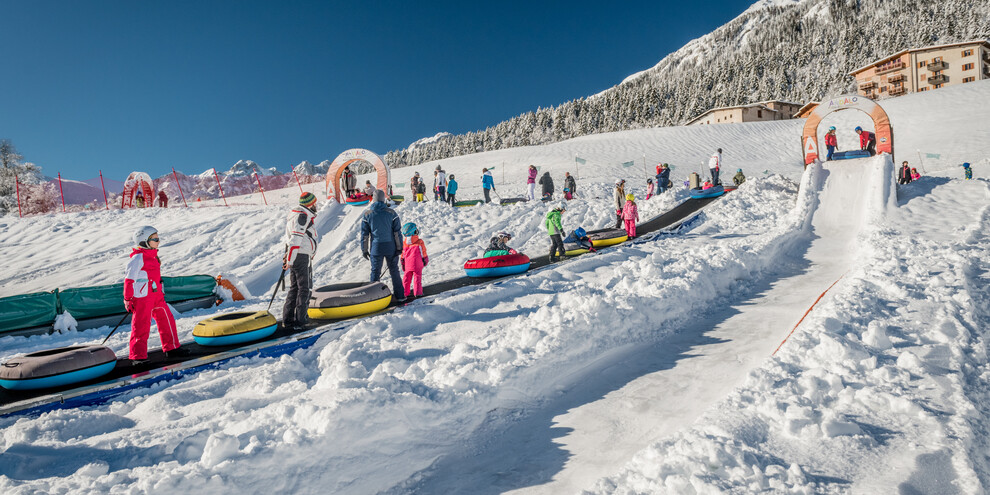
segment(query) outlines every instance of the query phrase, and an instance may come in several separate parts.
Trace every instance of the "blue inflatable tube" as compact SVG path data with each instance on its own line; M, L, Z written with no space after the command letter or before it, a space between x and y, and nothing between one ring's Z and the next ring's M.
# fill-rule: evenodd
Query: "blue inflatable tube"
M194 335L194 339L197 344L205 346L223 346L232 345L256 341L271 336L277 329L278 325L274 324L269 326L254 330L236 334L212 337L200 336Z
M521 265L506 266L485 268L466 269L466 274L471 277L483 278L490 277L497 277L522 273L528 270L530 263L526 263Z
M722 185L718 185L708 189L691 189L689 192L692 198L698 199L705 198L710 198L719 196L725 193L725 189Z
M97 378L106 374L113 370L117 361L113 361L86 368L47 377L18 380L12 380L0 379L0 386L9 390L30 390L59 387L89 380Z

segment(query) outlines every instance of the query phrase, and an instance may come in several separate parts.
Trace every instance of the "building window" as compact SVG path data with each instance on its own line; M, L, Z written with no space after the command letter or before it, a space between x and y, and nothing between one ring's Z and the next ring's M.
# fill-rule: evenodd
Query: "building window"
M926 62L923 60L922 60L918 62L918 68L923 68L926 66Z
M926 91L929 89L926 87L922 87L918 89L920 90L918 91L924 92L922 91Z
M962 52L962 56L965 57L973 55L973 50L971 49L967 49Z
M974 68L974 64L972 63L966 63L968 64L964 64L962 68L965 72L967 70L971 70Z
M758 110L758 118L762 118L762 110Z
M971 82L975 81L975 77L965 77L967 78L963 78L962 82L965 83Z
M934 89L938 89L942 87L942 84L937 84L933 86Z

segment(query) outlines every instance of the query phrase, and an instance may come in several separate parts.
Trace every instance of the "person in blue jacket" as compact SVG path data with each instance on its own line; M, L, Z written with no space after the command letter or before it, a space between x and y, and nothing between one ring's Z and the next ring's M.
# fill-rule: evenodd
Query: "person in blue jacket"
M386 205L386 199L384 190L375 190L374 201L362 215L361 238L362 255L371 261L371 269L370 280L374 282L380 279L383 260L386 263L392 280L392 292L394 300L401 303L405 301L404 290L402 283L399 261L403 248L401 232L401 222L397 213Z
M967 162L968 163L963 163L962 165L964 169L964 179L968 180L972 180L973 173L972 169L969 163Z
M575 244L583 248L589 249L590 253L596 251L593 246L592 242L588 236L585 229L579 227L571 232L563 241L565 245L570 244Z
M450 174L447 179L447 199L449 204L453 206L456 201L455 197L458 186L458 184L455 180L454 174Z
M494 179L492 174L487 168L483 168L482 184L485 201L485 203L491 203L490 195L490 191L495 191Z
M664 192L668 189L669 178L670 174L670 168L666 163L661 166L659 173L656 176L656 190L658 195Z

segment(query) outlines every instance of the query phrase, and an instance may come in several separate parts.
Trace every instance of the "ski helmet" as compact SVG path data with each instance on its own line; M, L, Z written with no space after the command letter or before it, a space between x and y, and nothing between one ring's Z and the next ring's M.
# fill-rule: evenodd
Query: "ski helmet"
M626 200L631 201L633 201L635 197L634 196L632 193L630 193L626 195Z
M151 226L143 226L138 228L136 232L133 235L133 239L136 245L143 248L149 248L148 240L152 235L157 234L157 230Z
M720 148L718 148L717 151L718 153L722 153L722 149Z
M412 222L407 222L402 227L402 235L407 237L419 234L418 228L416 224Z
M830 126L828 129L828 131L835 131L836 129L836 127L834 126Z
M574 232L578 238L583 237L586 235L586 230L580 227L576 229L575 230Z
M454 174L450 174L448 178L451 180L454 180L455 177Z
M965 162L962 164L963 168L970 168L970 164L967 162Z
M653 179L652 178L648 178L647 181L648 184L652 184L653 183Z
M741 169L737 169L738 174L739 173L742 173L742 169L740 168Z
M624 181L623 179L618 179L615 181L615 185L620 185L625 182Z
M856 126L858 127L855 127L854 131L858 132L862 131L862 128L860 126Z
M504 238L508 240L512 238L512 235L510 233L503 231L496 233L495 237L500 238Z
M566 204L564 201L560 201L555 208L561 211L565 211L566 209Z

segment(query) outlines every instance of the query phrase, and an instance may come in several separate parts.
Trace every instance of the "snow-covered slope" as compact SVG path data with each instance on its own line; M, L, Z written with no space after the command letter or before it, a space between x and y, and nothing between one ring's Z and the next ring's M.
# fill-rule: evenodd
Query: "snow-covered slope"
M274 358L241 359L175 382L129 392L108 405L0 420L0 492L225 491L313 493L567 491L690 493L694 491L929 492L933 478L970 494L990 485L987 462L986 340L990 229L986 111L988 84L974 83L889 102L899 151L964 155L975 167L977 180L963 182L955 157L930 165L921 181L891 190L889 161L833 163L801 173L798 122L631 131L549 145L442 161L445 170L476 182L481 167L494 164L502 196L522 194L523 168L531 162L551 170L556 181L582 156L578 199L569 203L564 226L599 227L610 222L610 185L616 176L643 181L643 168L620 165L633 152L673 163L679 180L717 144L725 149L729 169L742 165L751 179L676 233L667 233L494 285L463 288L328 332L312 347ZM178 323L186 331L206 316L236 309L263 309L278 272L285 207L249 206L83 213L0 221L3 295L60 286L119 281L133 227L148 223L160 228L165 273L228 273L248 282L253 296L242 303L180 315ZM522 251L540 255L550 245L540 230L543 204L454 209L431 203L398 206L402 220L420 223L431 257L427 282L459 275L461 262L481 250L493 230L512 229ZM356 252L357 208L323 204L318 227L323 237L314 272L317 283L367 278L366 264ZM47 347L102 340L109 328L58 335L0 339L0 358ZM668 210L685 197L682 190L640 203L643 217ZM772 353L822 291L844 274L773 358ZM107 342L121 355L128 345L125 332ZM476 183L464 180L461 198L478 197Z

